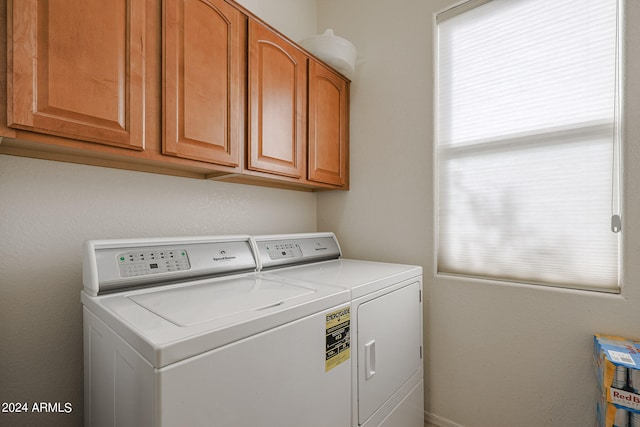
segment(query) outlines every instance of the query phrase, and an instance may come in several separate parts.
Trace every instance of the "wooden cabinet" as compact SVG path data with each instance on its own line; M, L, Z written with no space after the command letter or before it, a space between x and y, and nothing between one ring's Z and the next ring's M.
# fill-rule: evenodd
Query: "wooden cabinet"
M249 19L249 75L248 88L249 110L248 169L276 174L296 178L302 178L304 173L304 161L306 150L306 109L307 57L304 52L257 21Z
M137 0L108 2L100 0L8 0L7 26L10 30L8 44L7 119L9 127L89 141L137 150L145 149L144 109L145 101L145 81L144 68L145 2Z
M244 91L246 55L246 16L223 0L164 0L163 21L163 153L180 157L233 166L240 166L240 150L244 135Z
M261 23L249 20L249 129L247 169L294 178L303 183L312 185L323 184L343 188L348 185L349 81L313 58Z
M307 190L348 189L348 81L235 2L227 0L0 0L0 36L0 65L0 153L184 176Z
M0 27L9 29L0 33L0 45L8 46L6 61L0 62L0 75L6 72L7 84L0 87L0 100L7 101L0 110L0 153L199 178L210 178L240 172L245 123L246 41L246 14L223 0L120 0L109 2L94 0L0 0Z
M346 80L327 67L314 60L310 60L309 64L308 117L308 179L311 181L341 186L347 185L348 171L349 100L349 86Z

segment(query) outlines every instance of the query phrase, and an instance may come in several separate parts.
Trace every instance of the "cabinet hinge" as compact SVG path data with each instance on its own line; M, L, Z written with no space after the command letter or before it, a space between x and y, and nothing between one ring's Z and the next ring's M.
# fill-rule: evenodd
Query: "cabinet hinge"
M419 302L422 302L422 290L419 290Z
M424 358L423 357L423 353L422 346L420 346L419 351L420 355L420 359Z

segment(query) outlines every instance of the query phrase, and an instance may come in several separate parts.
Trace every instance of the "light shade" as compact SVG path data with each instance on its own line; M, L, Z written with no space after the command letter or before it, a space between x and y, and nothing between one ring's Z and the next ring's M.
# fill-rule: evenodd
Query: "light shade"
M301 46L320 59L351 80L353 79L355 72L355 68L357 53L355 46L347 40L341 37L336 36L332 29L327 29L323 34L307 38L298 42Z

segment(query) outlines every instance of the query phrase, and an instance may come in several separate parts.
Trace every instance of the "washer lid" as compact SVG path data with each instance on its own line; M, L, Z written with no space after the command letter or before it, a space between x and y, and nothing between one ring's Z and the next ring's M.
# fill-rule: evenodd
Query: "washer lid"
M218 282L210 282L183 288L174 288L148 293L128 296L128 298L146 309L178 326L191 326L240 314L244 312L255 312L282 305L289 300L312 294L317 291L303 286L281 283L265 279L250 277L240 277Z
M311 315L320 315L322 311L344 304L349 304L349 291L327 285L308 283L288 278L268 278L259 273L246 273L241 275L199 280L153 288L146 288L97 296L92 296L83 291L81 295L84 306L112 329L157 369L221 347L225 345Z

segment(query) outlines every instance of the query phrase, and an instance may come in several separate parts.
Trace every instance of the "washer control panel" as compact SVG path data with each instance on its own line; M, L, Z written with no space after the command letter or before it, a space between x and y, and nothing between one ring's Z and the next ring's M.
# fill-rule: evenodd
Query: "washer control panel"
M130 277L184 270L188 270L191 268L187 252L185 249L156 248L152 250L143 251L123 252L116 255L116 260L121 277Z
M170 238L95 240L86 241L84 246L83 277L84 289L90 295L95 296L111 292L124 291L144 286L155 286L253 271L257 271L257 263L253 251L250 237L245 235L225 236Z

